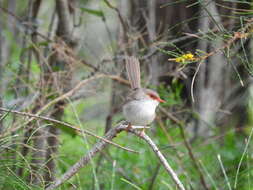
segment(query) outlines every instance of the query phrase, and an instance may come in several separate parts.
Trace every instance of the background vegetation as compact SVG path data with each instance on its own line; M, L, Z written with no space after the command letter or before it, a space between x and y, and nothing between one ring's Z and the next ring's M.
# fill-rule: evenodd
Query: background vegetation
M252 83L252 45L253 19L252 2L248 0L211 0L179 0L175 1L165 0L47 0L0 0L0 150L0 189L6 190L35 189L44 189L62 175L94 146L98 139L84 134L78 135L75 130L61 124L46 119L48 118L66 122L82 130L88 130L97 135L102 136L123 119L120 108L129 89L129 85L125 72L124 59L126 55L133 55L141 59L142 85L157 90L166 103L160 105L156 120L146 132L158 146L187 189L228 189L253 190L252 178L253 172L252 127L253 121ZM112 141L141 153L135 154L111 145L99 152L91 161L69 180L64 182L58 189L132 189L155 190L176 189L175 185L157 158L145 142L129 133L122 132Z

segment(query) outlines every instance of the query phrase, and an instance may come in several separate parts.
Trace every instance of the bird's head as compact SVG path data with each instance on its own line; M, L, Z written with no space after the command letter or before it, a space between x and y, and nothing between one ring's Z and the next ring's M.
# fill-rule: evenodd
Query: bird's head
M160 103L164 103L165 101L166 100L162 100L157 92L153 90L149 89L145 89L144 91L146 95L148 98L156 101Z

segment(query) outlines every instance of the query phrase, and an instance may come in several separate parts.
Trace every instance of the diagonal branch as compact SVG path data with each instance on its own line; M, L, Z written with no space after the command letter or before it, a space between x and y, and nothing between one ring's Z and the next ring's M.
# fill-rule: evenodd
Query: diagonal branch
M188 141L186 137L186 136L183 126L184 128L184 126L183 122L182 122L174 116L168 112L164 108L160 107L161 112L163 113L170 119L177 124L178 124L182 138L183 138L186 149L187 148L189 156L191 159L196 170L198 171L200 179L202 185L205 190L209 190L209 188L205 180L204 175L201 170L199 163L199 162L195 156L192 150L191 144Z
M95 144L91 150L83 157L77 162L66 172L58 179L55 180L51 185L46 188L46 190L52 190L58 187L69 179L73 176L82 168L87 165L92 158L96 155L96 153L100 152L108 145L107 143L103 141L99 141L99 142ZM159 150L158 148L149 136L139 131L134 128L130 129L127 130L127 131L139 137L145 141L152 149L156 155L159 159L161 163L162 164L177 186L179 190L185 190L185 189L182 183L177 176L177 175L171 167L163 155ZM103 138L106 139L111 140L115 137L121 132L125 130L128 126L121 123L115 127L110 129Z
M104 141L100 141L96 143L90 151L77 162L59 178L54 181L51 185L46 188L46 190L52 190L58 187L73 176L74 175L82 168L89 163L89 162L96 154L97 153L104 149L104 148L109 144ZM115 137L116 137L118 133L119 133L127 127L128 126L120 124L114 128L111 128L104 137L104 139L106 139L110 141Z
M135 130L133 130L129 131L142 139L151 147L153 151L156 155L165 169L177 186L179 190L185 190L184 186L178 177L176 173L171 167L164 156L160 151L156 145L149 136L142 132Z

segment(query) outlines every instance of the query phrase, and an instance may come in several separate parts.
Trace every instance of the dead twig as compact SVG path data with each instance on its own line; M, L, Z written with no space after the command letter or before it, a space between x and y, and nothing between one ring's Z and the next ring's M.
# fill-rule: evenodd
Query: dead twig
M29 113L17 111L11 110L4 108L0 107L0 111L9 112L16 114L17 114L34 118L40 119L51 122L52 123L60 125L73 129L77 134L82 135L80 134L84 133L88 135L92 136L101 140L104 141L104 142L112 145L127 151L135 153L139 153L139 152L132 150L128 148L126 148L113 142L109 140L99 136L85 129L81 129L65 122L50 118L43 116L41 116Z
M200 69L201 64L202 66L203 61L201 61L198 65L192 79L191 86L191 90L190 90L193 104L195 102L194 95L194 85L196 77Z
M43 107L40 110L37 114L39 115L40 114L51 106L60 101L70 97L83 86L89 82L95 79L102 78L111 78L111 79L119 81L126 84L129 84L128 81L118 76L114 75L111 75L100 74L93 76L80 82L72 89L66 93L62 95L57 98L56 98L48 103Z
M89 162L96 154L97 153L102 151L102 150L109 144L103 141L98 141L100 142L96 143L90 151L76 163L66 172L58 179L55 180L51 185L46 188L46 190L52 190L58 187L69 179L74 175L82 168L89 163ZM164 156L162 154L149 136L135 129L131 129L127 131L139 137L145 141L152 149L156 155L159 159L161 163L164 167L169 175L170 175L175 183L179 189L180 190L185 190L185 189L182 183L177 176L177 175L168 163ZM112 140L115 137L121 132L125 130L126 130L127 126L121 123L115 127L110 129L103 138L108 140Z
M58 97L54 99L41 108L40 109L35 115L39 116L40 115L50 107L60 101L71 97L71 96L83 86L89 82L96 79L101 78L109 78L129 85L129 82L126 80L116 75L110 75L102 74L98 74L83 80L78 83L74 88ZM36 118L34 117L33 117L30 119L24 124L23 125L27 124L31 122Z
M198 171L200 178L201 183L205 190L207 190L209 189L207 183L206 184L204 176L200 168L199 163L199 162L196 158L192 150L192 148L186 137L186 135L184 129L183 130L184 125L181 121L171 114L164 109L165 108L160 107L160 110L170 119L177 124L178 124L182 138L183 138L186 149L187 148L189 156L191 159L196 170Z
M113 6L108 0L104 0L105 4L110 8L116 11L117 14L119 18L121 24L123 28L125 35L126 33L127 30L128 32L128 28L126 23L123 18L123 17L119 9L118 8Z
M58 187L73 176L74 175L82 168L89 163L90 160L94 157L96 153L100 152L109 144L104 141L100 140L102 141L97 142L90 151L77 162L68 170L59 178L55 180L52 184L47 187L46 190L52 190ZM110 129L107 133L103 138L108 140L110 141L119 133L127 127L127 126L120 124L114 128Z
M33 32L44 39L50 42L52 42L52 40L48 38L48 37L41 33L35 30L31 24L29 23L30 24L25 24L24 21L25 20L23 20L19 17L7 9L5 8L0 6L0 9L5 13L13 17L14 19L22 24L24 24L22 25L28 28Z
M161 163L165 169L177 186L179 190L185 190L184 186L178 177L176 173L171 167L164 156L163 155L155 144L149 136L144 133L144 135L142 132L135 130L131 130L129 131L142 139L151 147L153 151L159 159Z

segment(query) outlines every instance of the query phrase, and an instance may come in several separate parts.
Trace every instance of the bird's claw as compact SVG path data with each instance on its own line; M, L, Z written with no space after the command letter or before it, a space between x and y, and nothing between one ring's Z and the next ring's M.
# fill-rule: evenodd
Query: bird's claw
M128 132L130 132L131 128L132 130L132 125L129 123L125 130Z
M139 133L141 134L139 134L142 139L145 135L145 128L143 128L143 130Z

